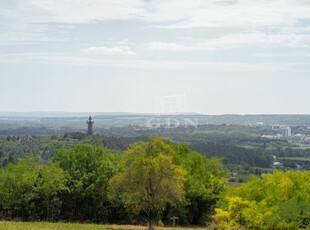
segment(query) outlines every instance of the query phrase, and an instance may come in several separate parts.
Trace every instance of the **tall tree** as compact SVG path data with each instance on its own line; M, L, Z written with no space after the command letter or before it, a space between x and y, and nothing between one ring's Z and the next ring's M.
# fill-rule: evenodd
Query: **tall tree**
M181 223L193 225L201 225L211 221L210 217L213 213L215 204L219 198L219 194L226 189L228 173L224 168L221 159L217 158L207 158L199 153L191 150L186 144L173 145L175 150L174 161L177 165L181 165L187 172L185 186L186 200L179 206L170 210L166 210L166 214L165 219L168 220L173 215L177 214L180 218Z
M184 182L186 173L183 168L174 164L173 159L174 150L170 143L165 143L163 139L159 138L151 138L146 142L139 142L131 145L127 150L124 157L124 171L111 179L110 184L110 198L113 199L117 193L126 207L132 212L138 214L146 214L149 229L153 229L153 224L156 217L162 213L167 204L173 205L181 201L184 197Z
M189 204L187 218L190 223L195 225L202 224L206 222L206 217L211 215L214 209L215 204L219 198L219 193L226 189L227 179L227 174L223 167L221 160L217 158L213 158L209 159L200 154L196 152L192 152L186 156L183 160L182 165L188 172L186 180L186 197Z
M38 194L39 200L43 207L41 218L47 220L54 220L57 214L59 214L59 210L61 205L61 202L57 196L59 193L68 190L65 184L66 176L63 170L59 167L55 165L45 166L47 165L42 165L38 171L37 176L35 182L34 193Z

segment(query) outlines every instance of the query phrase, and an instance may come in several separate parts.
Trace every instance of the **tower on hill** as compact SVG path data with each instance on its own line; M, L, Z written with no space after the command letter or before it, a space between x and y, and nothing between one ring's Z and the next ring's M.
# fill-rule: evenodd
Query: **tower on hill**
M93 131L92 127L93 128L94 121L92 121L92 117L90 115L88 121L86 121L86 122L88 126L87 131L88 135L92 135Z

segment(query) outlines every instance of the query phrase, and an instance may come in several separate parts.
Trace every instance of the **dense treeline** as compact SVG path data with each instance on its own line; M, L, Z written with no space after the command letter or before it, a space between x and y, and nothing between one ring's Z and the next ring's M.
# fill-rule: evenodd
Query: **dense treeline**
M39 154L45 162L55 156L56 150L62 148L69 149L78 143L83 144L91 144L106 147L110 149L123 151L127 149L129 145L135 142L142 140L147 140L147 137L117 137L103 136L98 134L90 136L86 134L78 132L71 133L67 133L62 136L53 136L49 137L35 136L9 136L6 138L0 138L0 166L5 166L9 163L17 163L19 159L35 154Z
M180 224L202 224L211 213L221 191L226 187L227 175L220 160L215 158L209 159L189 149L187 145L175 145L160 138L153 138L146 142L138 142L130 146L124 154L114 152L102 147L86 144L78 144L70 149L60 149L48 164L43 164L39 156L28 157L15 164L10 163L5 167L0 169L0 218L5 219L83 221L114 223L145 223L146 219L150 224L161 220L166 223L170 223L170 217L175 215L180 217ZM130 188L130 177L134 182Z
M252 166L267 168L271 167L273 159L271 152L263 149L255 148L251 149L249 148L245 148L229 145L219 145L211 143L203 143L199 144L194 144L190 145L191 148L209 157L214 157L214 156L223 158L225 164L235 164L247 166Z
M51 158L55 155L55 150L62 148L71 148L78 143L78 140L70 138L63 138L55 136L49 137L24 136L23 136L9 136L6 138L0 138L0 166L5 166L9 163L17 163L21 159L34 154L39 154L45 162Z
M126 150L130 144L140 141L146 141L149 136L157 136L159 135L176 143L185 143L189 144L191 148L209 157L215 156L223 158L224 165L238 165L243 167L260 168L271 168L274 160L272 156L285 157L310 157L309 149L304 149L298 148L286 140L270 140L260 137L265 131L260 130L259 127L246 125L228 125L224 124L218 125L211 124L181 125L171 128L164 127L148 128L144 126L130 125L131 123L127 120L127 126L114 126L107 128L103 128L96 122L95 132L102 133L89 136L86 133L78 132L82 128L70 129L65 129L63 125L60 133L66 130L66 134L59 136L24 136L24 134L38 134L37 129L31 129L32 125L16 132L14 128L18 128L22 123L7 129L6 137L0 137L0 166L4 166L11 162L14 163L25 156L37 153L46 161L55 156L55 150L61 148L71 149L76 143L87 143L106 147L113 150L122 151ZM297 168L296 163L289 163L290 168ZM274 134L279 131L269 131ZM49 122L48 130L52 127ZM54 128L59 134L59 129ZM180 116L174 119L182 119ZM46 129L42 129L42 132L46 132ZM55 134L55 132L51 132L50 135ZM55 119L60 122L60 118ZM194 119L192 124L196 124ZM65 123L60 124L65 125Z
M8 136L8 138L0 138L0 166L4 166L10 163L16 163L20 159L28 155L37 154L41 155L42 159L46 161L55 156L55 150L61 148L71 149L76 144L80 143L85 144L91 144L106 147L118 151L123 151L127 149L129 145L138 141L145 141L149 138L145 136L123 137L103 136L98 134L90 136L79 132L74 132L72 133L68 133L62 136L41 137L43 136L36 137L30 136ZM195 150L202 153L208 157L212 157L214 156L223 158L225 164L235 164L254 167L270 167L272 163L271 153L261 148L250 148L238 147L234 145L226 145L209 142L205 143L201 142L190 144L190 147ZM283 151L281 149L273 151L276 156L277 151Z
M278 156L279 157L310 157L310 149L306 149L282 148L283 149L278 149L273 151L274 155Z
M0 131L0 135L2 136L6 136L10 135L19 136L29 135L29 133L33 134L34 135L44 135L48 136L58 134L59 132L59 130L54 129L40 126L38 127L22 127L12 128L9 125L8 129L3 130L2 128Z
M174 144L161 138L151 138L147 141L132 143L124 153L110 150L100 146L88 144L77 144L70 148L64 148L57 150L55 155L49 162L43 162L39 155L29 156L14 164L10 163L5 167L0 168L0 219L11 220L15 219L29 221L35 220L92 222L101 223L123 223L144 224L148 222L150 230L157 223L169 224L173 216L179 217L179 224L186 225L200 225L211 224L220 229L232 228L273 229L294 229L310 227L310 176L309 171L304 172L292 171L285 172L277 171L273 173L250 178L249 182L227 188L228 180L228 174L219 158L208 158L192 150L185 144Z

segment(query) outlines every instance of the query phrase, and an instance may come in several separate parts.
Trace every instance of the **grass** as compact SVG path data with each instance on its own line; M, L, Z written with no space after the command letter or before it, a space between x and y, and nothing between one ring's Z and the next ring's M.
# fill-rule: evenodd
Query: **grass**
M39 222L16 222L4 221L0 221L0 229L3 230L147 230L146 226L123 225L108 225L90 224L68 223L61 223ZM206 228L193 228L173 227L175 228L169 227L156 227L156 230L199 230L208 229Z
M280 160L284 160L299 161L309 161L310 163L310 157L279 157Z

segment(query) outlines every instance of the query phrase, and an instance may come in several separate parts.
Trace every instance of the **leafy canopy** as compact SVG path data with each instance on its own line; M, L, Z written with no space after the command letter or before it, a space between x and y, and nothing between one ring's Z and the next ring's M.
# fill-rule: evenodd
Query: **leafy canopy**
M117 194L118 194L125 206L133 212L137 214L142 213L146 214L149 224L151 225L153 221L165 208L167 204L173 205L181 201L184 197L184 184L186 172L182 167L173 163L174 147L160 138L151 138L146 142L139 142L130 146L126 152L124 158L124 171L113 178L110 183L110 197L113 198Z

